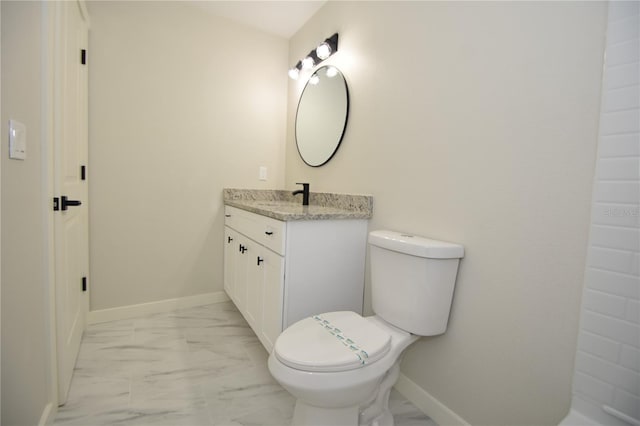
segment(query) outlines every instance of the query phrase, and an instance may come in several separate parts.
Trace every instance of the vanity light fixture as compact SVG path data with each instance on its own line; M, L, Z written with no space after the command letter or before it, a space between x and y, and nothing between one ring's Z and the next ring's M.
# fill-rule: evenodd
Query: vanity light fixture
M297 80L300 71L302 67L302 64L299 60L296 66L291 68L288 72L289 77L294 80Z
M309 70L313 68L316 63L316 60L310 55L303 59L302 62L302 69L307 70Z
M338 33L335 34L323 41L317 48L313 50L303 59L290 69L288 73L289 77L295 80L299 77L300 70L309 70L335 53L338 49Z
M323 60L328 58L331 55L332 51L330 45L326 42L321 43L316 49L316 54L319 58Z

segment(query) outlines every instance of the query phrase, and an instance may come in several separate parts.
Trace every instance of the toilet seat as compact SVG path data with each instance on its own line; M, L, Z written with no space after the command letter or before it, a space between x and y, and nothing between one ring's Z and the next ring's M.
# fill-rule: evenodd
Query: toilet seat
M335 372L352 370L361 368L378 360L383 357L389 352L391 345L391 335L374 323L353 312L345 311L339 311L320 314L298 321L285 330L279 337L274 347L274 354L282 363L294 369L312 372Z

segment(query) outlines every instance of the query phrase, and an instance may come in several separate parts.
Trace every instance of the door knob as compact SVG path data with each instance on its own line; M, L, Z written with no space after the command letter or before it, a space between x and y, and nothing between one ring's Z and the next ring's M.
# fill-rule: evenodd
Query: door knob
M70 200L65 196L61 196L61 210L63 211L67 210L69 206L79 206L82 204L80 200Z

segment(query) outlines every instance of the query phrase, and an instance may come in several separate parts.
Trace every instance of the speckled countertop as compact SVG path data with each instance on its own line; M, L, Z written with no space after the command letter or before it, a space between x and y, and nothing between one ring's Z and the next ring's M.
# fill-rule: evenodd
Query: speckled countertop
M229 189L223 189L224 204L283 221L306 220L353 219L369 219L373 212L373 197L364 195L355 195L311 192L309 206L302 206L302 195L293 196L291 191L273 190Z

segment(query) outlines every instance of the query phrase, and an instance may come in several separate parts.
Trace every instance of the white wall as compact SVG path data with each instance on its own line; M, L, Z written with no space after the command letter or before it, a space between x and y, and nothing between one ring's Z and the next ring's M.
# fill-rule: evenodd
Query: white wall
M1 307L2 279L1 244L0 245L0 348L1 346ZM2 167L0 162L0 243L1 241L1 224L2 198L1 194L2 194L1 186L2 181L1 174ZM1 410L2 406L2 398L1 391L2 387L1 362L0 363L0 423L2 418ZM2 59L0 54L0 98L2 91L2 71L1 73L2 65L1 67ZM2 8L0 6L0 47L1 45L1 39L2 41L1 33L2 25L1 12ZM2 116L2 107L0 101L0 120ZM1 149L0 154L1 156Z
M87 3L92 20L90 35L90 160L91 310L95 310L222 291L223 187L277 188L283 185L287 76L287 41L207 14L202 9L179 2L93 2ZM258 166L267 166L269 181L258 181Z
M49 327L48 305L49 301L46 285L46 241L44 219L47 206L45 202L43 147L44 130L43 107L44 98L43 83L45 79L43 59L43 3L1 1L2 96L1 141L2 249L2 310L1 346L2 350L2 425L37 425L51 401L49 374L50 357L47 334ZM21 161L8 159L8 122L10 118L23 122L27 130L27 160Z
M297 98L305 82L290 82L289 90L286 186L293 189L295 182L310 181L312 191L373 194L375 212L369 228L400 230L463 244L467 251L460 268L449 327L443 336L422 339L408 351L402 370L406 376L463 419L476 425L556 425L568 411L589 225L591 193L597 140L606 17L606 3L586 2L329 2L290 40L290 66L328 35L340 32L340 51L327 61L340 67L348 81L351 101L349 121L342 147L327 165L316 169L305 166L296 152L293 128Z
M597 164L592 206L591 227L578 347L573 385L574 395L572 403L576 410L607 425L624 424L602 410L603 405L640 422L640 191L640 2L616 2L611 3L608 22L605 71Z
M2 279L1 244L0 245L0 349L1 347L1 307ZM1 226L2 196L1 197L2 192L1 187L2 180L1 175L2 167L0 162L0 243L1 241ZM1 391L2 387L1 362L0 363L0 423L2 418L1 410L2 406L2 398ZM2 71L1 73L2 65L1 67L2 59L0 54L0 98L2 91ZM2 8L0 6L0 47L1 45L1 39L2 41L1 33L2 25L1 12ZM0 120L2 117L2 107L0 101ZM1 149L0 154L1 156Z

